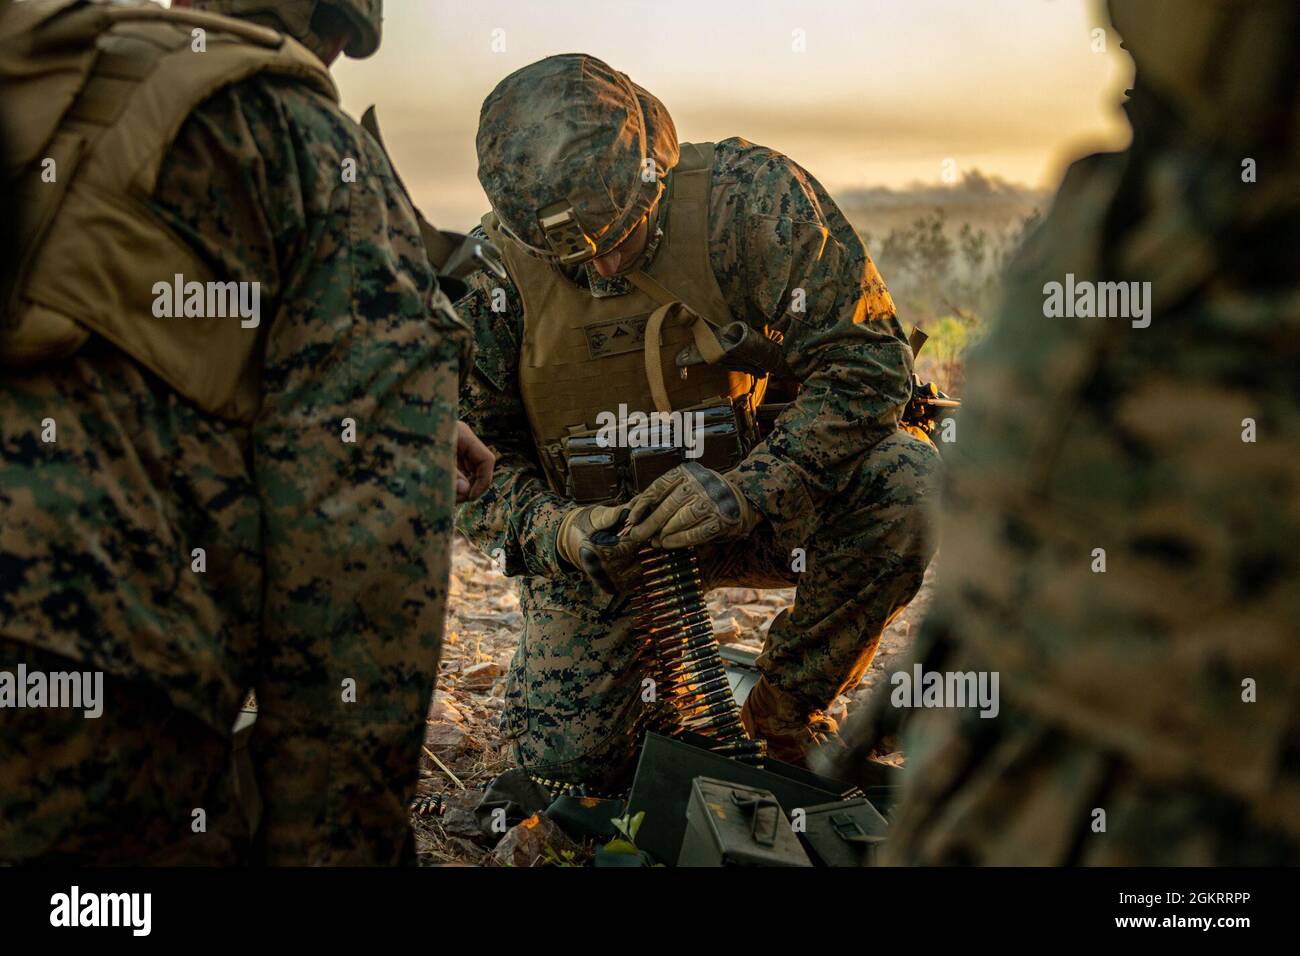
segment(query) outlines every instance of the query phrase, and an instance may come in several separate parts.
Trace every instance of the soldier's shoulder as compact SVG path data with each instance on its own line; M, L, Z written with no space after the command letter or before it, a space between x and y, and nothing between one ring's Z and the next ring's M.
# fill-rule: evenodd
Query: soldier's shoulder
M746 196L745 207L747 212L763 214L797 214L811 199L815 186L810 176L798 163L780 151L751 142L741 137L732 137L715 143L713 179L715 191L743 190Z
M750 141L742 137L730 137L714 143L714 162L713 169L715 178L733 178L757 175L768 169L798 169L797 165L786 155L774 149Z
M240 182L252 184L264 177L272 190L296 180L319 180L303 184L307 187L323 185L323 178L305 175L310 170L332 167L336 170L350 156L363 168L374 167L365 132L328 96L299 78L262 72L221 87L193 110L170 146L168 168L163 178L200 176L207 170L225 177L237 175Z
M291 77L272 74L259 74L232 85L199 108L200 112L214 108L221 110L226 107L218 98L234 103L246 118L249 130L255 138L266 132L282 133L287 131L302 148L315 154L345 150L355 155L369 146L369 136L333 99L312 85Z
M193 112L170 149L166 168L160 180L159 200L170 199L185 217L212 212L200 201L195 209L194 189L202 196L214 188L275 211L265 216L272 230L316 216L337 215L341 207L333 197L350 182L374 194L373 208L377 210L399 191L380 146L327 95L294 77L260 74L223 87ZM379 215L364 208L353 211L358 215Z

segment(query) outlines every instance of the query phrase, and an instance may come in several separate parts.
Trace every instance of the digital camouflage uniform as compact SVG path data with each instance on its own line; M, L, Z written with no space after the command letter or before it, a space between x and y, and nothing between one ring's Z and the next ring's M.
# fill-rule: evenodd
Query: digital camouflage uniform
M98 335L67 360L0 379L0 669L105 670L104 716L92 721L65 710L0 710L0 860L80 863L225 863L247 858L251 839L231 782L230 732L247 690L256 690L260 713L249 744L263 808L253 858L275 863L388 863L412 858L406 806L415 785L424 722L437 670L449 569L457 366L468 359L469 339L425 263L413 214L379 148L330 98L292 79L262 75L223 89L191 114L169 152L150 208L224 278L261 282L261 406L250 425L224 421L201 411ZM193 808L207 811L207 833L192 833ZM191 551L206 550L206 573L193 573ZM45 418L57 422L57 442L40 440ZM341 440L346 418L355 420L356 443ZM356 161L355 183L340 175L347 158ZM343 702L346 680L355 681L355 703Z
M733 317L761 330L766 325L782 334L782 353L802 389L771 435L728 475L765 518L748 540L699 549L705 586L798 587L796 603L773 622L759 664L770 680L813 711L826 707L841 690L855 685L869 664L885 625L916 593L932 551L923 505L938 459L933 447L899 430L897 420L909 394L912 357L884 283L852 227L817 181L785 155L734 137L716 144L708 206L708 261ZM458 526L479 549L498 558L507 574L518 577L524 626L510 672L503 726L523 766L539 777L611 791L627 785L636 754L635 730L648 663L631 636L628 612L557 555L555 536L571 500L548 488L517 383L524 314L514 283L480 271L457 308L476 333L476 369L461 391L461 416L498 454L492 485L480 500L459 509ZM627 294L625 278L602 278L587 264L572 276L596 297ZM646 251L645 262L662 253L663 234L658 231ZM806 548L806 571L792 572L795 548ZM660 226L669 212L671 187L655 213ZM806 311L790 309L795 289L803 289ZM503 290L506 309L493 312L494 290ZM525 99L518 117L538 120ZM529 197L511 196L510 201L528 207Z
M1113 20L1137 64L1137 85L1126 107L1135 134L1130 150L1084 158L1070 168L1051 213L1015 262L999 322L968 363L968 388L948 469L940 587L918 649L927 671L998 671L1002 709L994 720L960 709L917 711L906 735L909 776L885 858L905 863L1226 865L1300 863L1300 562L1300 467L1300 301L1298 172L1300 9L1293 3L1232 4L1116 3ZM1083 279L1149 281L1154 302L1149 328L1135 328L1127 318L1044 318L1044 284ZM1243 182L1245 160L1257 163L1257 182ZM1243 441L1249 418L1257 429L1254 442ZM1105 551L1105 572L1094 571L1099 547Z

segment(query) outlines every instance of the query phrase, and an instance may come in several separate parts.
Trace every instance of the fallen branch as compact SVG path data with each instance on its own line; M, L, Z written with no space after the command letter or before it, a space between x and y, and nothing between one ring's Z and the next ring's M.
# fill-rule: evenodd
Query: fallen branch
M423 751L462 791L467 789L463 782L447 767L443 763L427 746L422 746Z

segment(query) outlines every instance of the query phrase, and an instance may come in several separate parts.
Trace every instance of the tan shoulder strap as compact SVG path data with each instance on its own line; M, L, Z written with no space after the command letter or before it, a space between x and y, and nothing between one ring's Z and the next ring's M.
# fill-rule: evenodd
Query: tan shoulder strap
M657 409L662 412L672 412L663 372L663 358L661 352L661 330L669 314L676 311L688 319L697 348L707 364L714 364L724 356L725 352L711 324L702 316L694 314L659 282L644 272L639 270L628 274L627 278L637 288L661 304L651 315L646 324L644 351L647 378Z
M627 274L628 281L640 290L663 305L677 303L681 301L649 274L641 270L637 270Z
M153 20L165 19L209 30L217 30L234 35L258 45L274 48L279 47L286 38L275 30L244 20L203 11L174 7L162 11L151 6L122 6L110 8L107 12L110 21L116 24L137 20Z
M155 11L147 18L141 9L127 7L116 13L128 23L119 29L124 46L130 43L132 30L141 29L140 40L164 43L163 34L154 32L171 20L198 25L217 33L227 33L252 43L209 43L205 54L193 54L187 45L166 50L158 54L148 83L142 83L133 97L112 96L121 119L105 131L97 148L120 159L112 165L119 186L142 196L151 196L166 152L196 105L221 89L266 70L304 80L337 103L339 95L327 68L315 55L293 39L244 21L189 10ZM105 87L111 86L113 64L111 59L96 66L96 78L106 77ZM77 110L84 111L87 105L85 95ZM128 101L132 110L124 112Z
M657 410L665 413L673 411L664 378L661 339L661 332L669 317L681 316L685 322L689 322L696 346L708 364L715 364L725 353L716 335L708 323L692 313L681 302L669 302L656 309L648 318L645 330L644 360L648 384Z
M706 189L714 160L715 146L713 142L706 141L697 143L680 143L680 160L672 170L674 190L683 182L683 177L697 174L703 177Z

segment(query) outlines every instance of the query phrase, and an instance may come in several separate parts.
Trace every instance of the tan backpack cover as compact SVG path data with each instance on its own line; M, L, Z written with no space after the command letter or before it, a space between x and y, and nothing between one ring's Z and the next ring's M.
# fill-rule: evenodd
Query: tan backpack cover
M158 221L148 204L168 150L191 112L219 89L265 71L296 77L337 102L337 92L323 62L294 40L249 22L192 10L168 10L146 2L109 4L87 0L32 0L12 6L0 23L0 80L4 87L4 117L12 142L5 175L17 186L22 203L17 280L4 299L0 327L0 364L22 368L72 355L94 332L109 340L210 414L237 421L250 421L260 405L258 345L264 333L231 317L155 318L155 285L181 274L187 283L220 280L184 241ZM194 52L195 30L203 30L206 52Z

